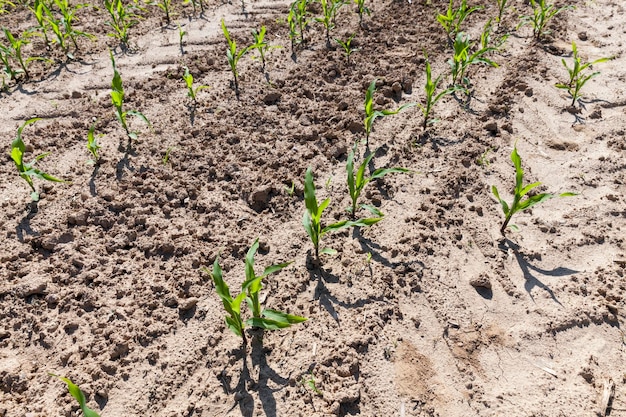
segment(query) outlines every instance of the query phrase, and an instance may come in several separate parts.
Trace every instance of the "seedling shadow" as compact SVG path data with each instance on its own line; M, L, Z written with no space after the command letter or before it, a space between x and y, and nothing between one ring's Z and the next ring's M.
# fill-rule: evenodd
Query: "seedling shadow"
M266 416L273 417L277 416L276 401L274 397L274 393L283 389L289 385L290 376L286 378L281 376L270 367L267 362L266 352L263 346L263 338L264 332L261 328L253 331L255 333L251 339L251 358L253 369L258 367L258 378L257 387L260 401ZM268 386L268 380L279 386L279 388L273 389Z
M132 141L133 140L129 139L126 146L124 150L124 154L122 158L116 165L116 178L119 182L122 178L125 170L132 172L135 170L131 165L129 156L135 156L135 152L132 146Z
M195 102L194 103L188 104L186 106L189 112L190 116L190 122L191 126L194 126L195 121L196 111L197 106Z
M254 399L247 390L247 386L251 379L246 351L246 345L242 344L241 348L234 352L235 359L242 359L242 370L237 385L233 388L231 388L229 378L222 377L221 381L224 391L228 394L237 393L238 398L229 411L229 412L238 406L243 417L252 417L254 410ZM222 376L225 374L222 371Z
M98 174L100 167L99 163L97 161L95 165L89 180L89 187L91 196L94 197L98 194L97 191L95 181L96 177Z
M462 142L461 138L456 140L439 136L433 131L431 127L419 134L415 140L415 144L419 146L423 146L430 143L434 152L439 152L441 147L448 146L456 145Z
M578 271L563 267L559 267L549 270L542 269L530 263L531 257L520 251L520 246L506 238L499 245L500 249L508 252L508 249L511 249L519 265L525 279L524 287L534 303L535 301L531 291L536 287L545 290L555 302L561 306L564 306L557 298L552 289L537 278L533 273L533 272L547 276L556 277L571 275L580 272Z
M248 391L249 388L258 392L259 398L266 416L271 417L277 416L277 407L274 393L283 389L289 385L290 376L286 377L281 376L270 367L267 361L266 351L263 345L263 340L264 330L260 329L253 329L251 339L251 350L250 355L253 369L258 368L258 380L255 382L252 377L248 364L247 349L247 342L242 343L241 348L234 351L233 354L236 360L242 359L242 369L236 387L231 387L231 379L226 377L224 372L221 373L220 382L226 394L236 393L237 398L235 404L230 408L229 412L238 406L243 417L252 417L255 409L254 399ZM269 380L280 387L273 389L268 386Z
M28 204L28 213L20 221L16 228L16 235L19 241L22 242L24 241L24 233L30 236L40 236L39 232L35 231L31 228L30 221L37 214L38 210L38 203L34 201Z
M327 271L322 266L316 267L318 268L309 269L310 281L316 280L316 286L314 292L314 300L318 300L320 304L331 316L338 324L340 323L339 316L335 307L336 305L346 309L363 307L364 305L379 301L384 301L386 302L383 296L370 297L359 299L353 302L349 303L341 300L331 293L325 283L339 283L339 277Z
M370 253L372 261L379 263L382 265L391 269L395 269L399 267L403 267L414 270L414 266L416 265L423 269L425 268L424 263L418 260L414 260L409 262L392 262L381 254L381 246L365 237L361 233L360 228L356 227L353 230L352 238L357 239L362 249L366 253Z

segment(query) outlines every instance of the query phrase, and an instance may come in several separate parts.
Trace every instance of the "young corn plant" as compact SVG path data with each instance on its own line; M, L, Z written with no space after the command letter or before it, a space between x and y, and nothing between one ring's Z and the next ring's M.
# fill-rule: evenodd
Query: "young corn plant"
M194 88L193 83L194 79L189 71L188 67L184 66L184 70L183 79L185 81L187 88L187 96L192 100L194 104L197 104L197 93L203 89L207 89L210 87L206 85L200 85Z
M363 27L363 17L365 14L370 17L371 13L371 12L369 8L365 5L365 0L354 0L355 3L357 7L357 12L359 16L359 26Z
M28 32L23 33L21 37L16 37L6 28L2 28L5 36L9 42L9 46L0 46L0 48L7 58L1 59L5 65L5 69L9 68L7 72L13 79L17 74L17 72L13 70L9 64L8 66L8 59L12 58L19 63L21 70L19 72L23 73L25 78L29 80L30 76L28 69L28 65L34 61L43 61L50 62L50 60L42 57L33 56L33 57L24 58L22 52L22 47L30 43L28 39Z
M496 22L499 24L501 23L504 13L505 12L508 0L495 0L498 8L498 14L496 18Z
M68 0L53 0L54 6L55 4L61 14L61 18L57 19L52 12L50 8L46 7L44 11L47 15L46 19L49 26L55 35L60 46L64 53L71 59L73 59L73 55L69 53L68 38L72 43L76 51L79 49L77 42L77 37L85 37L91 40L96 40L94 35L81 31L77 30L74 26L77 11L88 5L86 4L80 4L73 7L70 5Z
M211 275L217 292L223 303L224 308L227 313L225 320L228 327L233 333L242 338L244 345L246 341L244 330L246 326L261 328L267 330L274 330L289 327L293 324L304 322L306 318L266 308L262 308L259 294L262 287L262 280L266 277L281 270L293 262L288 262L269 266L265 268L262 274L257 276L254 270L254 258L259 247L259 241L257 238L245 256L245 280L242 285L242 291L233 299L229 288L223 278L223 272L219 264L219 256L215 259L212 270L209 272L206 268L202 269ZM252 317L244 321L241 314L241 305L245 299L252 312Z
M308 16L309 15L308 8L310 0L295 0L291 5L289 14L287 19L290 30L290 37L292 45L292 54L294 50L295 45L306 43L305 32L311 20Z
M129 138L133 140L137 140L137 133L130 131L127 121L127 116L131 115L136 117L143 121L151 128L151 125L148 119L141 112L133 110L123 111L124 97L125 95L121 76L117 69L112 51L109 51L113 69L114 70L114 74L111 85L112 89L111 94L112 102L115 108L117 118L120 123L126 132Z
M550 33L550 31L546 29L550 20L558 14L564 11L573 9L574 7L568 5L558 8L553 4L546 4L546 0L530 0L530 4L533 10L533 14L521 16L521 20L518 28L527 24L531 25L533 29L533 36L536 41L540 41L544 36Z
M24 162L23 157L26 151L26 147L22 139L22 132L25 127L36 122L40 118L34 118L26 121L18 128L16 139L12 142L10 155L18 170L20 177L26 181L32 190L31 195L32 200L35 202L39 201L39 194L36 189L33 182L33 178L55 182L67 182L55 177L40 170L35 167L36 162L46 157L50 153L46 153L36 156L34 160L29 163Z
M35 0L32 6L28 6L29 9L33 14L38 24L38 28L41 32L41 35L44 39L46 49L49 49L50 45L48 44L50 43L47 35L48 25L46 17L48 7L45 0Z
M49 375L58 378L67 384L68 391L70 394L78 403L84 417L100 417L98 413L86 406L86 398L82 390L69 379L68 378L49 373Z
M364 104L365 114L364 125L366 137L366 147L369 143L369 137L372 130L374 121L378 118L397 114L406 109L415 106L417 103L407 103L394 110L390 109L380 110L373 110L373 98L376 87L377 80L375 78L369 86L367 90Z
M20 70L13 67L12 60L12 50L8 47L0 43L0 61L2 64L2 72L7 75L9 83L12 80L16 80ZM8 85L3 74L2 91L8 91Z
M569 79L567 83L556 83L557 88L566 90L572 98L571 107L575 105L576 101L582 98L582 95L580 91L587 81L601 73L597 71L592 73L585 73L585 70L593 65L611 60L613 57L608 57L600 58L591 62L582 62L581 58L578 55L578 51L575 42L572 42L572 48L573 64L572 68L569 67L565 59L562 59L562 63L569 73Z
M513 225L509 225L512 216L518 212L527 210L539 203L543 202L557 196L552 194L542 193L524 198L529 191L542 184L539 182L532 183L525 186L523 185L524 173L521 166L521 159L515 145L511 155L511 159L514 165L516 171L516 175L514 193L514 199L510 205L504 200L500 196L496 186L492 186L492 192L501 205L503 212L505 216L505 220L500 230L501 233L504 237L507 226L515 230L519 230L517 226ZM578 195L569 191L558 195L558 197L565 197Z
M468 7L465 0L461 0L461 6L457 9L454 8L454 1L450 0L448 8L445 14L437 14L437 20L441 25L445 31L450 42L453 42L457 35L461 30L461 25L470 14L474 12L482 9L482 7L477 6L469 8Z
M356 33L350 36L346 41L337 38L333 39L342 47L344 54L346 57L346 62L348 66L350 63L350 58L351 54L359 50L359 48L356 48L352 47L351 43L354 38L356 34Z
M234 85L235 91L237 95L239 94L238 71L237 67L240 58L244 55L250 50L250 46L237 50L236 40L231 39L229 32L222 18L221 24L222 30L225 38L228 44L228 48L226 54L227 58L234 80Z
M86 146L93 158L88 161L89 164L98 164L99 160L99 155L98 151L101 147L99 144L95 134L96 122L94 122L88 131L87 138L87 142Z
M431 118L432 109L437 102L444 97L453 93L458 90L458 87L452 86L438 93L436 93L438 86L442 79L444 74L441 74L433 80L432 75L431 66L427 56L425 53L425 68L426 82L424 87L426 100L424 104L418 103L418 105L424 117L423 126L423 130L425 131L428 125L436 122L436 120Z
M313 180L313 174L310 167L306 170L305 179L304 195L305 199L305 210L303 218L303 225L313 244L315 253L315 259L319 262L319 254L329 254L331 255L336 253L335 249L327 248L319 249L321 239L326 233L340 230L351 227L361 227L370 226L383 219L382 217L361 219L353 221L344 220L322 227L322 215L324 211L330 203L330 198L327 198L319 204L315 192L315 186Z
M170 13L172 5L172 0L160 0L150 3L150 4L157 7L162 10L165 14L166 23L169 25L171 22L171 18Z
M184 55L185 54L184 47L184 36L188 34L181 26L179 22L177 25L179 37L179 45L181 53L181 55Z
M198 6L200 9L200 15L201 17L204 13L204 2L201 0L184 0L183 3L185 5L191 3L193 8L193 15L195 16L197 12Z
M263 72L265 71L266 61L265 57L269 50L279 48L282 46L272 46L265 40L266 28L265 26L261 26L260 30L253 29L252 32L254 43L248 48L258 50L262 65L261 70Z
M375 152L370 153L362 162L358 168L356 174L354 171L354 158L358 145L358 141L348 156L346 165L348 190L351 198L352 204L348 209L354 221L356 217L358 199L363 189L370 181L381 178L390 173L407 173L411 171L404 168L382 168L376 169L369 178L365 174L365 170L374 156ZM379 209L372 205L362 204L359 206L369 211L374 215L378 217L383 217L383 213Z
M113 29L113 33L108 33L107 35L118 40L123 48L129 48L129 32L130 28L137 24L141 17L135 12L142 9L140 7L129 5L125 6L122 0L104 0L104 4L110 18L105 24L109 26Z
M454 51L453 56L449 61L452 74L452 85L463 89L468 95L471 87L471 83L469 79L466 75L466 71L470 65L482 63L492 67L498 67L497 63L487 57L485 55L498 49L481 44L477 51L471 52L476 43L471 42L470 36L460 31L457 35L453 45Z
M325 29L326 39L326 45L329 50L331 46L330 39L330 32L335 26L335 17L339 9L345 4L343 0L319 0L320 5L322 10L322 17L316 17L315 20L323 25Z

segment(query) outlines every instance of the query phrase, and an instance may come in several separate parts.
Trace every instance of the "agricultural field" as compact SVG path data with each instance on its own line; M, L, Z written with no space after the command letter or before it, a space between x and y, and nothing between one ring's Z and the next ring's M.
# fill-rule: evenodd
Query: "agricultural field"
M621 0L466 0L368 0L342 3L331 0L188 0L157 0L152 3L112 0L81 4L67 0L12 2L0 0L1 134L2 140L0 236L0 417L100 416L105 417L320 416L626 416L626 247L626 8ZM70 379L85 394L83 406L67 390Z

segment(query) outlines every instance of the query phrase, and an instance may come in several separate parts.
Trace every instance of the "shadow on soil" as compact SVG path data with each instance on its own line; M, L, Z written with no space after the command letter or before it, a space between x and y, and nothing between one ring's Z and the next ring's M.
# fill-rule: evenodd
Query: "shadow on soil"
M552 289L537 278L535 275L540 274L545 276L558 277L574 274L580 272L578 271L563 267L559 267L549 270L542 269L532 264L530 261L537 258L534 256L530 256L520 251L520 246L508 239L506 239L499 245L502 250L507 251L511 249L523 273L525 279L525 283L524 287L532 300L535 301L531 291L536 287L545 290L555 302L562 306L561 302L556 297Z
M283 389L289 385L290 376L284 377L280 375L270 367L267 361L267 350L263 345L263 330L256 329L251 331L252 335L250 339L251 350L250 355L253 370L258 369L258 379L255 383L248 365L247 346L242 346L240 350L235 351L234 356L236 360L242 360L242 370L237 384L234 388L230 386L230 378L223 376L220 380L226 393L229 394L234 392L236 401L231 410L238 406L243 417L252 417L255 409L255 404L254 399L249 390L258 392L258 396L264 411L264 415L270 417L277 417L277 404L273 394ZM270 382L279 388L270 388L269 382ZM221 375L225 375L224 371Z

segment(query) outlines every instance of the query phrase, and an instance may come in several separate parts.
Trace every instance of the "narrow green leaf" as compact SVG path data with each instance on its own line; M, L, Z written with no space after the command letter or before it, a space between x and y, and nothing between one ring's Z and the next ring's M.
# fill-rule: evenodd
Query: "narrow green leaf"
M294 261L284 262L286 263L277 264L266 267L262 275L264 277L265 277L271 274L279 271L293 263L294 263Z
M285 323L294 324L303 322L307 320L307 318L295 315L293 315L269 309L264 309L262 313L263 316L269 319L277 322L281 322Z
M337 254L337 251L331 248L327 248L329 247L322 249L320 252L320 254L324 254L333 255Z

